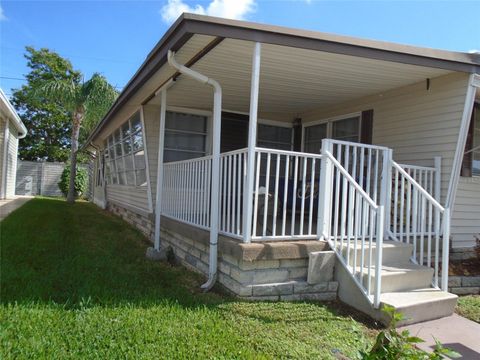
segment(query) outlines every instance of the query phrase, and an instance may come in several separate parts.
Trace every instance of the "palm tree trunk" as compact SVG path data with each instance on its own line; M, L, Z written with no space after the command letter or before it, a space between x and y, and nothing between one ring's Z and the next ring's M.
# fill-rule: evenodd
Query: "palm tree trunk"
M75 201L75 183L76 173L77 157L78 145L79 133L81 121L83 114L77 112L73 113L73 121L71 141L70 167L70 171L69 188L67 198L67 202L73 204Z

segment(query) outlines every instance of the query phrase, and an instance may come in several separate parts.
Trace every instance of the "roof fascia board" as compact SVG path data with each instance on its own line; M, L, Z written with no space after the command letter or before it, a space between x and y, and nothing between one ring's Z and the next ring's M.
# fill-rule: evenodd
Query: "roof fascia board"
M270 31L221 23L210 22L193 18L187 18L192 32L198 34L222 37L278 45L340 54L401 63L420 66L439 68L447 70L471 73L476 73L480 72L480 65L472 64L456 61L393 51L369 47L361 45L342 43L315 38L310 38L298 35Z

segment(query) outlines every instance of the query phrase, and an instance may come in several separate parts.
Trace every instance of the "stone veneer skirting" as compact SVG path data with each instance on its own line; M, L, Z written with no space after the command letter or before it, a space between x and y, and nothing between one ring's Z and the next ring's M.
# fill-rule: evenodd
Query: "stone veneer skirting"
M324 282L312 285L307 283L307 276L309 257L309 252L328 250L328 246L325 242L317 241L307 241L260 243L246 244L220 234L218 244L218 282L233 294L239 297L251 300L336 300L338 284L332 278ZM187 267L204 275L208 275L209 249L209 232L165 217L161 217L162 227L161 233L162 247L169 245L180 262ZM109 203L107 209L139 229L148 239L153 240L153 215L143 216L116 204Z
M459 295L475 295L480 294L480 276L449 276L448 282L449 292Z

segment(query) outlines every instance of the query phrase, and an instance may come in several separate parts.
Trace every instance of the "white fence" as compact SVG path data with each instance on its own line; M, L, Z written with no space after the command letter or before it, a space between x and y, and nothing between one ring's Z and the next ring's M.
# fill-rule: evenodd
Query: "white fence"
M15 194L18 195L28 195L59 196L63 196L58 186L65 164L61 162L38 162L17 160L17 168ZM91 191L91 187L93 183L93 168L92 164L81 164L80 167L86 168L89 174L89 180L86 197L90 197Z

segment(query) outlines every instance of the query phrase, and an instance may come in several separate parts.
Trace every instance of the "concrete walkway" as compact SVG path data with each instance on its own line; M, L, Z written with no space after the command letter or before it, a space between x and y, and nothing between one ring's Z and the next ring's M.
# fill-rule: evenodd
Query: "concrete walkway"
M411 325L400 328L400 330L406 329L410 330L410 334L421 338L426 341L418 345L419 348L430 352L434 349L435 343L434 337L441 342L443 346L454 350L462 355L459 359L465 360L476 359L480 359L480 324L469 320L456 314L440 319L425 322Z
M32 196L16 196L15 198L9 199L0 200L0 221L1 221L6 217L13 211L20 207L27 202L33 198Z

